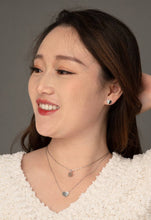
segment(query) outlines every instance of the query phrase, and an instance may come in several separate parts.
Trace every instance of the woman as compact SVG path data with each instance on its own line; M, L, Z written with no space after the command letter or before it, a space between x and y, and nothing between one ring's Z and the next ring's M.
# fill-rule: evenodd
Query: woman
M21 139L23 151L12 154L0 155L0 201L1 205L0 212L0 219L77 219L134 219L151 219L151 149L142 154L136 123L136 115L151 108L151 76L142 73L139 52L135 37L125 25L115 18L101 11L89 9L81 11L70 11L63 10L58 16L55 22L45 29L38 39L35 47L28 89L34 112L31 122Z

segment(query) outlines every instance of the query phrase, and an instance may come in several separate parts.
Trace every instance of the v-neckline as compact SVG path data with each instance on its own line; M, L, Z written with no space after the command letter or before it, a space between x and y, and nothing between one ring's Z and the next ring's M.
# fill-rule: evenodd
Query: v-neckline
M18 168L20 176L19 175L20 180L26 189L26 193L29 193L28 198L32 198L37 205L40 209L43 209L43 211L48 213L48 215L53 216L58 216L68 212L69 211L77 208L78 210L79 205L77 204L82 204L82 201L84 201L87 195L88 194L92 194L95 185L98 185L98 183L101 179L102 178L103 180L104 173L106 177L106 175L112 166L112 165L114 162L115 158L118 154L115 152L112 153L112 157L109 160L96 177L96 178L88 187L85 192L81 193L78 199L70 204L68 207L58 212L56 212L52 210L43 202L36 196L36 192L33 190L24 173L21 166L22 164L23 155L27 153L23 151L20 151L20 159L18 164Z

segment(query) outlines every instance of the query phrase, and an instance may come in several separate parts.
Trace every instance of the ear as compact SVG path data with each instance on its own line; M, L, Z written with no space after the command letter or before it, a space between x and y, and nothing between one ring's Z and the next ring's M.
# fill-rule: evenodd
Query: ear
M117 80L113 80L110 84L109 82L107 94L105 102L106 105L110 105L109 104L111 105L115 103L120 97L122 94L123 93L119 84ZM107 100L111 100L111 103L107 103Z

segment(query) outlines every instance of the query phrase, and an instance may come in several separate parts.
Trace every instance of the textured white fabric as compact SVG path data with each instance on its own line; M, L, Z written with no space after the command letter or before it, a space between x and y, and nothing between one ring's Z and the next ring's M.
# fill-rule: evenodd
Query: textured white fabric
M21 151L11 154L6 154L0 155L0 220L50 220L48 219L57 220L124 220L151 220L151 149L142 154L136 155L131 159L127 159L114 152L113 156L93 182L88 188L85 193L82 193L77 201L72 203L69 207L57 213L52 211L43 203L37 198L28 181L27 181L21 168L21 161L22 157L25 152Z

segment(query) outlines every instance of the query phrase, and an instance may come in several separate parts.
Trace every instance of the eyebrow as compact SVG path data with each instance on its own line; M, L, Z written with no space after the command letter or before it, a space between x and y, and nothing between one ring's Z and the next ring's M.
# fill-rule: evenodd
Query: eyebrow
M86 64L85 64L80 60L75 57L68 56L62 55L58 55L57 54L56 59L60 59L67 60L74 61L82 65L86 66Z
M80 60L75 57L68 56L62 55L57 55L56 58L57 60L61 59L66 60L74 61L82 65L86 66L86 64L85 64ZM43 59L43 55L41 54L37 54L34 59Z
M43 59L43 55L39 54L38 54L34 57L34 61L36 59Z

